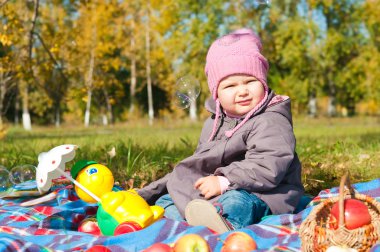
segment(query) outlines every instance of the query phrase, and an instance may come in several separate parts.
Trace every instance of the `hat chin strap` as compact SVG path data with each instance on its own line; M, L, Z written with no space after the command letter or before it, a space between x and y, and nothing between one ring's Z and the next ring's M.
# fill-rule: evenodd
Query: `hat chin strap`
M218 97L216 100L216 109L215 118L213 124L213 129L209 139L208 140L209 143L213 138L216 133L217 129L217 126L218 120L220 113L220 103Z
M261 83L263 83L265 94L261 101L250 111L247 113L242 121L232 129L225 132L225 136L229 138L240 128L247 122L252 115L260 109L262 108L268 98L269 93L269 89L265 82L264 82L260 80ZM211 134L208 140L208 142L212 141L216 133L217 129L218 119L220 115L220 102L218 98L217 99L216 89L214 89L212 93L216 103L216 109L215 118L213 124L213 129Z

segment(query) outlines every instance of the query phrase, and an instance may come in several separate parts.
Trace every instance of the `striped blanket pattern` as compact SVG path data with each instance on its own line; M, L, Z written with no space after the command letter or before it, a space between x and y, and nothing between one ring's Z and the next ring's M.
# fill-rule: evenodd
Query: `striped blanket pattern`
M89 216L94 215L97 209L96 205L83 202L76 197L71 187L58 190L57 198L49 202L29 207L21 207L19 203L31 199L26 197L9 199L0 199L0 251L85 251L95 245L104 245L112 251L127 251L132 252L141 251L153 244L159 242L170 244L174 243L177 239L185 234L194 233L198 234L205 238L213 251L220 251L224 240L230 232L218 235L201 226L189 226L184 222L173 221L165 218L142 230L137 232L110 237L104 236L97 236L79 232L77 230L80 221ZM249 234L258 243L258 251L300 251L301 244L298 232L300 225L314 207L328 197L334 197L338 195L338 188L334 187L322 191L309 203L305 209L296 214L273 215L263 219L260 223L238 230ZM367 182L359 183L352 185L359 193L368 195L380 201L380 178ZM369 250L380 252L380 243Z

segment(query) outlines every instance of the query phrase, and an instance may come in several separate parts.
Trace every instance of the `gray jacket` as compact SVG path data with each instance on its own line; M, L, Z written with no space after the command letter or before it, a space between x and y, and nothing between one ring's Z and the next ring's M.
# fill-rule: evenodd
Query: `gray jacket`
M256 195L268 204L273 214L280 214L293 212L303 194L304 190L301 180L301 165L295 150L296 141L293 131L290 104L290 99L274 102L278 97L271 92L268 100L264 107L259 111L229 138L224 135L225 131L234 128L241 119L233 119L222 115L217 122L219 126L216 135L212 141L208 142L213 127L214 115L207 119L202 130L198 146L194 154L178 163L171 173L141 189L137 192L152 205L162 194L169 193L180 213L184 216L184 210L188 202L194 199L203 197L198 190L194 189L194 184L197 179L210 175L224 175L230 182L228 190L243 189ZM215 114L215 103L210 99L205 107L211 112ZM218 196L210 200L216 202Z

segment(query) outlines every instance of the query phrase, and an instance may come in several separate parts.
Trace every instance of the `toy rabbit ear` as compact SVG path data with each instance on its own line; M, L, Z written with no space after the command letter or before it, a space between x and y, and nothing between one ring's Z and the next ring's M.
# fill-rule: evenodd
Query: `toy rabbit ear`
M58 168L53 171L49 172L48 176L50 179L51 180L59 178L62 176L62 172L58 171L59 170L63 171L64 173L65 169L65 163L61 163L60 167L59 165Z
M39 154L38 157L38 161L39 163L43 162L44 157L46 157L47 153L48 152L43 152Z
M51 154L50 151L45 159L44 157L43 163L42 161L41 165L42 171L47 172L45 173L51 172L57 169L61 166L62 158L61 156L53 153L54 154ZM38 165L39 167L40 165L40 164Z
M50 189L52 183L51 178L50 179L47 172L40 171L42 170L37 169L36 176L37 187L40 193L42 194L46 192Z
M61 145L56 147L49 151L50 152L61 156L63 161L64 162L68 162L72 160L75 156L75 150L79 147L76 145L67 144L65 145Z
M56 152L62 154L60 155L65 155L71 152L76 150L77 149L77 145L67 144L63 145L57 146L50 150L49 152Z

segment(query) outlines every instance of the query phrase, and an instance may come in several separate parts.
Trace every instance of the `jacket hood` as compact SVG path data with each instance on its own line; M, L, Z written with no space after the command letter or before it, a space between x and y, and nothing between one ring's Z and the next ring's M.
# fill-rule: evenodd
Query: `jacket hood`
M291 107L291 101L289 97L288 96L280 95L277 95L273 96L269 104L268 105L265 109L266 112L275 112L280 114L284 116L289 121L292 126L293 124L292 120Z

